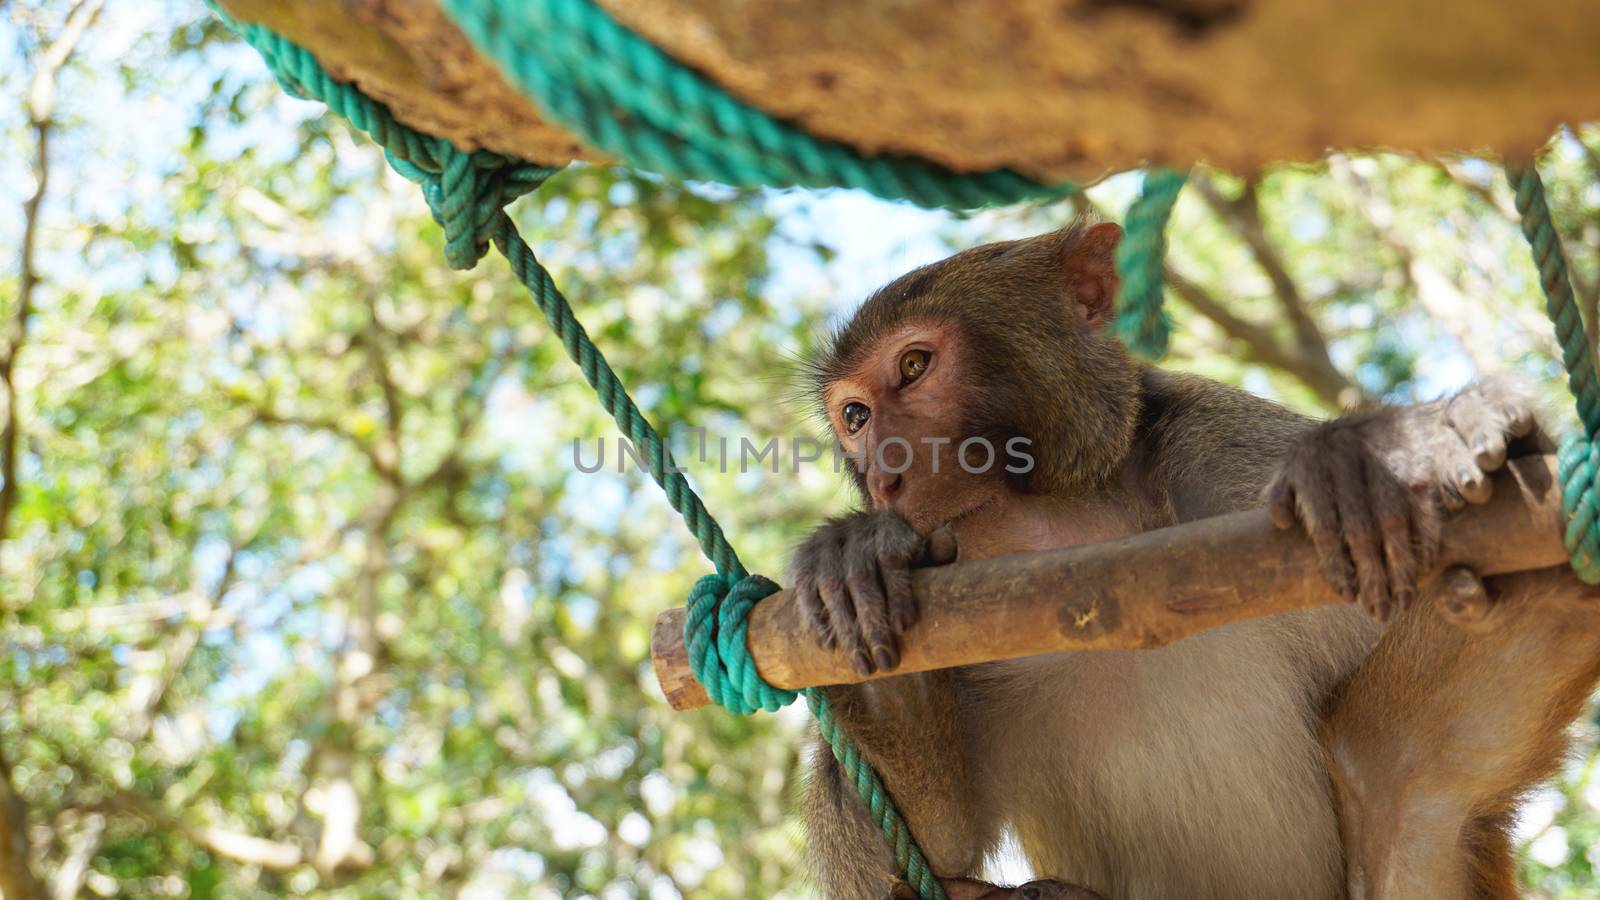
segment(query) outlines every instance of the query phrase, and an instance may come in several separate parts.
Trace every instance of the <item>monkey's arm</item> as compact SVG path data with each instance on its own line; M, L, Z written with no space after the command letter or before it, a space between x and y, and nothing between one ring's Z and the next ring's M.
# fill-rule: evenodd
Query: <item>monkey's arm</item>
M1318 424L1240 391L1190 377L1148 370L1145 377L1147 466L1157 473L1152 483L1165 486L1172 516L1179 522L1260 505L1264 498L1279 528L1301 526L1314 543L1327 581L1347 602L1358 603L1381 622L1413 601L1420 577L1428 572L1439 545L1443 518L1468 503L1484 503L1490 495L1489 474L1504 463L1508 445L1533 431L1533 407L1526 387L1514 379L1483 379L1445 400L1348 415Z
M946 877L972 876L999 835L999 823L976 794L960 712L958 672L940 671L894 677L871 683L825 689L836 718L879 774L937 875ZM910 593L910 569L915 562L948 562L955 548L942 538L931 545L894 513L860 513L825 523L796 552L790 578L815 637L825 645L844 647L863 673L898 663L897 636L915 620L916 608ZM894 861L878 829L824 740L814 742L805 818L813 871L829 898L888 898L896 885Z
M825 689L836 718L875 768L936 874L944 878L975 876L985 854L999 839L1000 822L977 794L966 749L968 743L959 715L957 672L946 670L890 678L865 684ZM816 737L806 791L806 828L812 868L825 897L887 900L898 884L895 862L877 826L825 741Z
M1443 520L1469 503L1484 504L1493 492L1489 475L1504 464L1509 446L1524 438L1540 446L1528 388L1516 379L1479 379L1458 393L1438 401L1347 416L1317 427L1295 444L1266 494L1269 512L1279 528L1303 527L1315 547L1330 585L1349 602L1358 603L1382 623L1415 601L1421 576L1431 569L1439 548Z

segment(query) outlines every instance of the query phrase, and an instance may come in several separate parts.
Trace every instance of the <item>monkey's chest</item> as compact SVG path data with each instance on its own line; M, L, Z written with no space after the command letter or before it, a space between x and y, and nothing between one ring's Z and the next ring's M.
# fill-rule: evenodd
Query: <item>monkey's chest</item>
M1316 737L1307 677L1267 627L1246 622L1154 651L1062 654L973 669L964 688L973 692L972 746L985 797L998 804L1038 874L1079 882L1115 898L1283 898L1339 896L1340 860L1331 792Z

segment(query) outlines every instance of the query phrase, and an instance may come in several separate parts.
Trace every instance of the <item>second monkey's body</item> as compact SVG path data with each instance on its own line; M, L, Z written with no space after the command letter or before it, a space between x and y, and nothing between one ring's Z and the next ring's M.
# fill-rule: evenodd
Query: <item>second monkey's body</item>
M1355 603L1235 623L1157 650L1056 654L828 689L837 716L873 763L953 899L1090 897L1136 900L1512 897L1516 890L1507 830L1517 796L1556 769L1570 722L1600 671L1600 603L1574 603L1560 576L1497 579L1492 627L1468 633L1414 597L1448 510L1487 497L1485 474L1531 424L1525 401L1505 385L1479 385L1448 401L1317 423L1231 387L1135 364L1104 331L1116 285L1111 259L1119 231L1107 224L971 250L892 283L865 304L817 369L820 401L839 440L869 460L855 479L873 508L823 525L797 552L791 580L819 640L847 651L863 672L894 669L896 636L916 618L908 587L910 565L1010 554L1105 540L1268 503L1280 525L1303 524L1337 590ZM823 744L818 745L806 815L814 869L827 897L876 900L900 893L887 847ZM884 466L874 451L896 437L916 448L933 439L982 437L996 443L1027 436L1038 464L1026 475L941 470L923 454L902 470ZM1009 829L1044 883L1007 890L972 881Z

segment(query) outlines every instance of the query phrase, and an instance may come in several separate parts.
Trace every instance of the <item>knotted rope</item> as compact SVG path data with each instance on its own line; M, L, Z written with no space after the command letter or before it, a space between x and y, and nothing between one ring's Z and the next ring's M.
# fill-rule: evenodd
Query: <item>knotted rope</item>
M818 138L739 99L621 25L593 0L443 0L441 5L468 38L538 104L541 114L593 147L633 165L682 178L718 181L743 186L855 187L888 199L905 199L927 207L967 208L1062 196L1077 189L1070 184L1048 185L1008 169L961 174L925 159L899 156L864 157L845 144Z
M756 710L775 711L795 700L796 692L774 688L761 678L746 648L747 616L757 601L777 591L779 586L762 576L754 574L732 582L722 574L703 576L695 585L688 600L685 639L692 671L715 703L737 714L748 714Z
M1541 283L1548 313L1553 325L1583 431L1565 435L1558 454L1558 476L1563 488L1563 507L1566 518L1564 539L1574 571L1585 583L1600 584L1600 495L1600 449L1595 442L1600 430L1600 384L1597 380L1593 349L1585 335L1581 315L1570 280L1560 239L1554 227L1538 172L1531 160L1506 163L1507 175L1515 193L1515 201Z
M690 596L686 638L697 674L715 701L742 715L758 709L775 710L792 701L798 693L774 688L759 676L745 643L747 617L755 603L778 588L763 576L747 574L725 535L677 466L659 433L650 425L575 316L569 304L503 209L508 203L538 187L556 171L487 152L462 152L445 140L415 132L395 120L387 107L361 94L354 86L332 80L307 50L256 24L236 24L212 3L212 10L261 53L277 80L294 96L322 101L380 144L394 170L421 186L432 214L445 230L447 260L453 268L471 269L493 243L507 260L515 276L524 285L607 412L645 456L646 467L718 571L698 581ZM876 773L836 722L826 698L815 689L803 692L825 740L883 833L909 883L923 899L944 900L946 896Z

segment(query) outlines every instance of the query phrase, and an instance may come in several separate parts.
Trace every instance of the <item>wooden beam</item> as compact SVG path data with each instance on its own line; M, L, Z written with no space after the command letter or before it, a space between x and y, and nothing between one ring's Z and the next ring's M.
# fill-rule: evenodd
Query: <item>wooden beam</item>
M1299 531L1279 531L1262 510L1221 516L1100 543L955 564L914 573L914 591L922 615L902 641L899 674L1068 650L1155 648L1230 622L1339 601L1320 573L1312 547ZM1567 561L1561 537L1560 492L1553 455L1513 459L1494 479L1494 495L1485 505L1467 508L1448 523L1437 569L1461 564L1484 576L1550 567ZM747 643L760 673L770 684L789 689L863 681L844 654L821 649L805 627L793 595L785 590L762 601L751 613ZM683 642L684 609L662 612L652 634L652 655L662 690L673 709L688 710L710 702L691 672Z
M818 136L847 144L866 156L913 154L962 172L1012 168L1043 180L1089 182L1110 172L1152 163L1184 168L1197 161L1243 175L1277 162L1321 160L1329 149L1383 148L1425 155L1465 150L1527 153L1542 145L1556 125L1600 118L1600 18L1585 0L1356 0L1186 0L1056 3L1034 0L754 3L720 0L594 0L622 25L746 103ZM310 50L335 79L353 81L407 124L470 149L482 147L551 165L599 154L545 119L542 110L459 30L439 0L219 0L236 20L265 24ZM501 16L539 19L535 5L500 4ZM561 23L544 23L551 41L574 40Z

